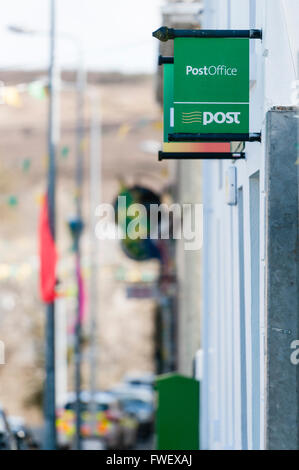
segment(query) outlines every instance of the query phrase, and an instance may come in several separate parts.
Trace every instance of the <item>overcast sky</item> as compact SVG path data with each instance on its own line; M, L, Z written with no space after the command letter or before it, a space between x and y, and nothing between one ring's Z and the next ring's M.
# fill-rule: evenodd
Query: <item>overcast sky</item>
M151 32L161 25L160 5L164 4L163 0L56 0L58 7L58 30L65 33L70 33L77 36L80 40L84 49L86 64L90 69L103 70L116 70L126 72L152 72L156 66L158 41L151 37ZM31 37L7 32L7 25L17 25L29 28L47 31L49 27L49 0L0 0L1 9L0 22L0 68L37 68L46 66L48 59L48 43L45 37ZM72 67L77 59L73 44L65 40L59 40L59 61L67 67Z

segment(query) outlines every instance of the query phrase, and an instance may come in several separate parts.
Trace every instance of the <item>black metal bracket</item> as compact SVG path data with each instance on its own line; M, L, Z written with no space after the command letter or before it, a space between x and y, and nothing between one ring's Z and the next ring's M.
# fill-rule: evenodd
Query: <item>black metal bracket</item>
M236 159L245 159L246 157L245 152L193 152L195 153L189 152L167 152L159 151L158 156L158 161L169 160L207 160L212 159L210 160L217 159L229 160Z
M261 133L252 133L248 134L244 133L240 134L228 134L222 133L224 134L218 133L220 134L214 133L210 134L198 133L172 133L168 135L168 141L171 142L261 142Z
M164 64L174 64L174 57L170 57L159 55L158 61L158 65L160 66Z
M154 37L163 42L177 38L241 38L258 39L262 39L262 30L257 29L243 30L207 30L201 29L195 30L191 29L189 30L181 29L183 30L170 28L163 26L157 30L152 33L153 37Z

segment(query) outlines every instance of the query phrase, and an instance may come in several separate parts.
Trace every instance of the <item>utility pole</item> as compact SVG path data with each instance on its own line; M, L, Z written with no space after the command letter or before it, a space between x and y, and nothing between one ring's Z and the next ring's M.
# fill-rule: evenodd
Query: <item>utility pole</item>
M81 313L82 301L81 280L81 263L80 240L83 228L82 213L82 198L83 176L83 163L84 151L83 147L84 129L84 103L86 83L86 75L83 60L83 55L80 49L80 65L77 74L77 118L76 141L76 212L77 230L75 238L76 271L77 275L77 313L75 333L75 375L76 413L76 429L75 446L77 450L81 450L81 408L80 404L81 386L81 370L82 356L81 352L82 328L81 321L82 323Z
M83 229L83 224L80 218L74 221L75 229L75 235L74 233L76 264L77 288L77 312L75 330L75 400L76 423L75 446L75 450L81 450L81 387L81 349L82 329L81 325L82 317L81 319L82 295L80 278L81 276L80 237Z
M90 263L91 271L90 275L89 296L90 300L89 304L90 332L90 384L91 404L90 408L91 414L91 425L94 435L96 431L96 396L98 381L98 343L98 308L99 304L98 293L98 285L99 263L98 248L99 240L97 240L94 232L96 221L95 211L101 200L101 120L100 113L101 105L98 91L94 90L90 94L91 115L90 138Z
M56 62L56 0L50 0L50 55L49 78L49 89L50 93L49 106L48 129L49 164L48 173L48 206L49 220L53 239L55 242L55 205L56 153L58 141L57 114L58 109L57 94L58 69ZM46 373L44 414L45 412L45 449L50 450L56 449L55 384L55 304L52 302L46 306L46 342L45 363Z

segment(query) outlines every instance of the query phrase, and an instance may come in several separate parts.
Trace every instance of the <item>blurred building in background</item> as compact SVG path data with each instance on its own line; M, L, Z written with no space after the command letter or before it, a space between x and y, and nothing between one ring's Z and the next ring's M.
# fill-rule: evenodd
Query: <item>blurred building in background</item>
M201 300L200 287L201 283L200 268L201 255L199 251L184 251L184 241L179 239L176 243L176 250L177 294L176 337L175 335L177 356L176 363L177 370L183 374L192 375L195 355L200 346L200 308ZM201 190L201 164L198 160L185 162L179 160L168 163L175 182L172 188L172 198L181 204L202 202ZM162 25L182 29L197 29L201 27L203 3L198 1L169 1L162 8ZM165 43L159 43L159 53L163 56L173 56L173 40ZM163 67L158 67L157 98L161 105L163 101L162 92L162 85Z

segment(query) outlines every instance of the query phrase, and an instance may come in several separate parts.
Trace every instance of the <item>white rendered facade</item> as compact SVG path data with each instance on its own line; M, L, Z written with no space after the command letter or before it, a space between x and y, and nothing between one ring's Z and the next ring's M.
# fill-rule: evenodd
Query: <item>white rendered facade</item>
M246 160L205 161L203 165L203 197L205 216L203 256L203 278L202 285L203 299L202 322L203 374L201 398L201 449L265 449L265 443L265 244L266 240L265 173L265 121L267 111L274 106L288 106L294 104L292 97L292 87L298 78L299 25L299 0L205 0L204 29L263 29L263 40L251 40L251 107L250 132L262 132L262 143L246 143ZM227 205L226 176L231 166L236 167L237 185L237 205Z

